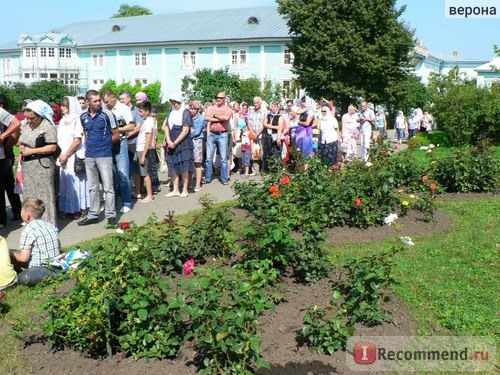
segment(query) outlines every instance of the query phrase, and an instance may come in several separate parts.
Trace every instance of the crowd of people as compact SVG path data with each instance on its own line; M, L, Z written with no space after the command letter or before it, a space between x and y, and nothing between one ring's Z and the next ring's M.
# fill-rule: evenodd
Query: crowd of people
M70 219L78 219L80 227L97 223L102 210L108 225L117 225L116 212L127 213L137 204L146 204L154 201L161 188L158 172L161 159L168 167L171 188L165 196L169 198L184 198L199 190L218 176L220 183L227 186L233 173L240 174L242 178L269 172L272 159L277 160L286 168L297 153L305 160L316 155L325 159L329 166L358 157L358 142L361 147L360 159L368 160L369 148L375 137L387 137L387 120L383 108L371 108L364 100L359 110L352 104L340 118L333 100L320 99L315 101L306 95L297 101L288 100L284 106L275 101L267 104L258 96L250 103L231 102L225 92L217 92L212 102L186 101L180 92L169 95L171 109L160 127L155 109L144 92L137 92L134 103L130 91L123 91L116 95L111 89L101 92L89 90L84 97L64 96L59 103L50 105L42 100L24 100L20 113L13 115L3 109L8 106L6 95L0 94L0 229L5 227L7 219L5 195L10 201L13 220L21 220L29 208L21 204L20 193L27 199L36 199L37 209L31 200L30 209L57 231L57 215L61 214ZM431 115L417 108L407 120L400 110L394 124L397 142L413 137L417 131L431 130L435 126ZM158 128L164 132L163 144L158 141ZM16 256L13 260L31 262L25 257ZM14 151L15 144L20 148L17 160ZM15 177L13 171L17 165Z

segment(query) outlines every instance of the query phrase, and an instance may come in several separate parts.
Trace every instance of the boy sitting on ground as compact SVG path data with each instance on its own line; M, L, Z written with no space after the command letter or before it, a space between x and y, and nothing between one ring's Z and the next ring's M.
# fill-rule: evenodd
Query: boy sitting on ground
M27 224L21 234L19 250L10 250L11 259L18 274L18 280L20 284L34 285L46 276L53 274L53 271L49 270L48 265L52 259L59 255L60 251L60 245L58 229L51 223L40 218L45 211L45 205L40 199L29 197L22 202L21 218Z

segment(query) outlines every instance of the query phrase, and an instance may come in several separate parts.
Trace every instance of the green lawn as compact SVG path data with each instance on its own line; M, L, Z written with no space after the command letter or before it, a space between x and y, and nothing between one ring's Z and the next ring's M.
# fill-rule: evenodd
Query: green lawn
M400 282L391 289L406 303L416 317L419 335L432 335L437 330L452 335L478 335L494 336L500 323L498 319L500 280L498 276L500 233L500 221L498 213L500 209L500 197L492 197L472 200L462 200L439 202L439 208L451 214L453 218L451 231L447 233L436 233L413 238L415 245L405 252L397 256L394 277ZM394 244L394 238L379 242L358 244L352 243L331 248L332 258L341 260L345 254L364 254Z

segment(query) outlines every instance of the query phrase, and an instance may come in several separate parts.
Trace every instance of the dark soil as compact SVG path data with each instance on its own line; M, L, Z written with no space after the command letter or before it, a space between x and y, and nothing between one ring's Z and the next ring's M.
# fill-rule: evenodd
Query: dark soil
M302 328L302 320L309 305L326 306L329 299L331 280L324 280L314 285L306 285L298 284L288 278L283 281L282 302L273 310L265 312L260 319L258 334L262 339L262 358L271 363L271 370L261 369L256 372L263 375L292 374L349 374L353 372L346 365L346 352L339 351L330 356L313 354L307 347L298 344L298 335ZM112 358L92 359L79 352L69 349L54 352L42 337L30 337L24 349L24 354L32 368L34 374L42 375L67 374L104 374L108 375L117 374L195 374L197 369L193 362L194 350L187 345L181 348L176 360L142 360L134 361L128 358L124 359L118 356ZM433 222L423 222L414 214L397 220L402 232L397 231L394 226L373 227L368 229L336 228L328 231L329 235L328 240L336 243L376 241L395 236L404 236L417 237L422 234L441 232L445 233L451 229L451 217L445 213L438 211ZM372 328L361 326L357 327L356 335L364 336L387 335L391 336L412 335L417 333L410 311L394 296L385 304L385 308L392 313L392 321ZM486 194L469 194L459 196L464 199L491 196ZM236 217L244 217L244 211L235 210ZM443 195L442 200L449 199ZM453 199L459 198L453 194Z

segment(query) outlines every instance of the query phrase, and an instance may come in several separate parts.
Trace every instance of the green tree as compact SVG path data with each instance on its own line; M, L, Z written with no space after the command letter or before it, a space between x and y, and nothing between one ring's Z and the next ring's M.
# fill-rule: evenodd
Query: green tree
M463 79L458 73L458 68L454 68L446 76L432 75L429 80L428 89L433 105L432 111L440 129L446 131L454 146L470 144L474 143L481 139L490 139L497 143L499 139L498 130L498 119L500 115L500 86L495 84L489 89L477 87L476 82Z
M215 70L207 68L197 69L193 75L194 76L185 76L182 80L181 89L188 100L197 100L203 103L209 101L211 102L216 94L221 91L225 91L228 96L233 100L240 100L240 79L239 75L233 73L229 73L229 68L227 67Z
M345 110L350 101L361 97L376 103L393 102L398 92L398 87L406 78L413 47L413 32L408 26L398 19L405 10L405 6L395 9L396 0L277 0L280 12L286 20L292 38L289 48L294 55L293 70L302 86L314 97L322 97L335 98Z
M153 13L147 8L138 5L134 5L122 4L119 9L117 13L112 16L111 18L118 18L129 17L147 15L152 15Z
M255 96L260 96L261 90L261 84L260 80L256 77L251 77L246 79L242 79L240 82L240 95L239 99L248 103L251 105Z
M118 96L121 91L125 90L129 91L134 98L136 93L141 91L146 93L150 102L156 106L160 105L161 101L161 82L157 81L146 86L142 86L142 85L139 81L134 85L128 82L123 83L118 86L114 80L109 80L102 86L100 91L102 92L107 89L111 90Z
M280 84L278 83L273 83L273 81L269 80L265 80L263 89L260 96L268 103L272 102L273 101L278 101L278 103L281 99L281 94L282 88Z
M414 75L409 75L404 82L403 81L400 87L400 93L392 104L393 108L397 111L401 108L407 115L414 108L420 108L425 109L429 107L429 96L425 85L421 82L421 78Z

